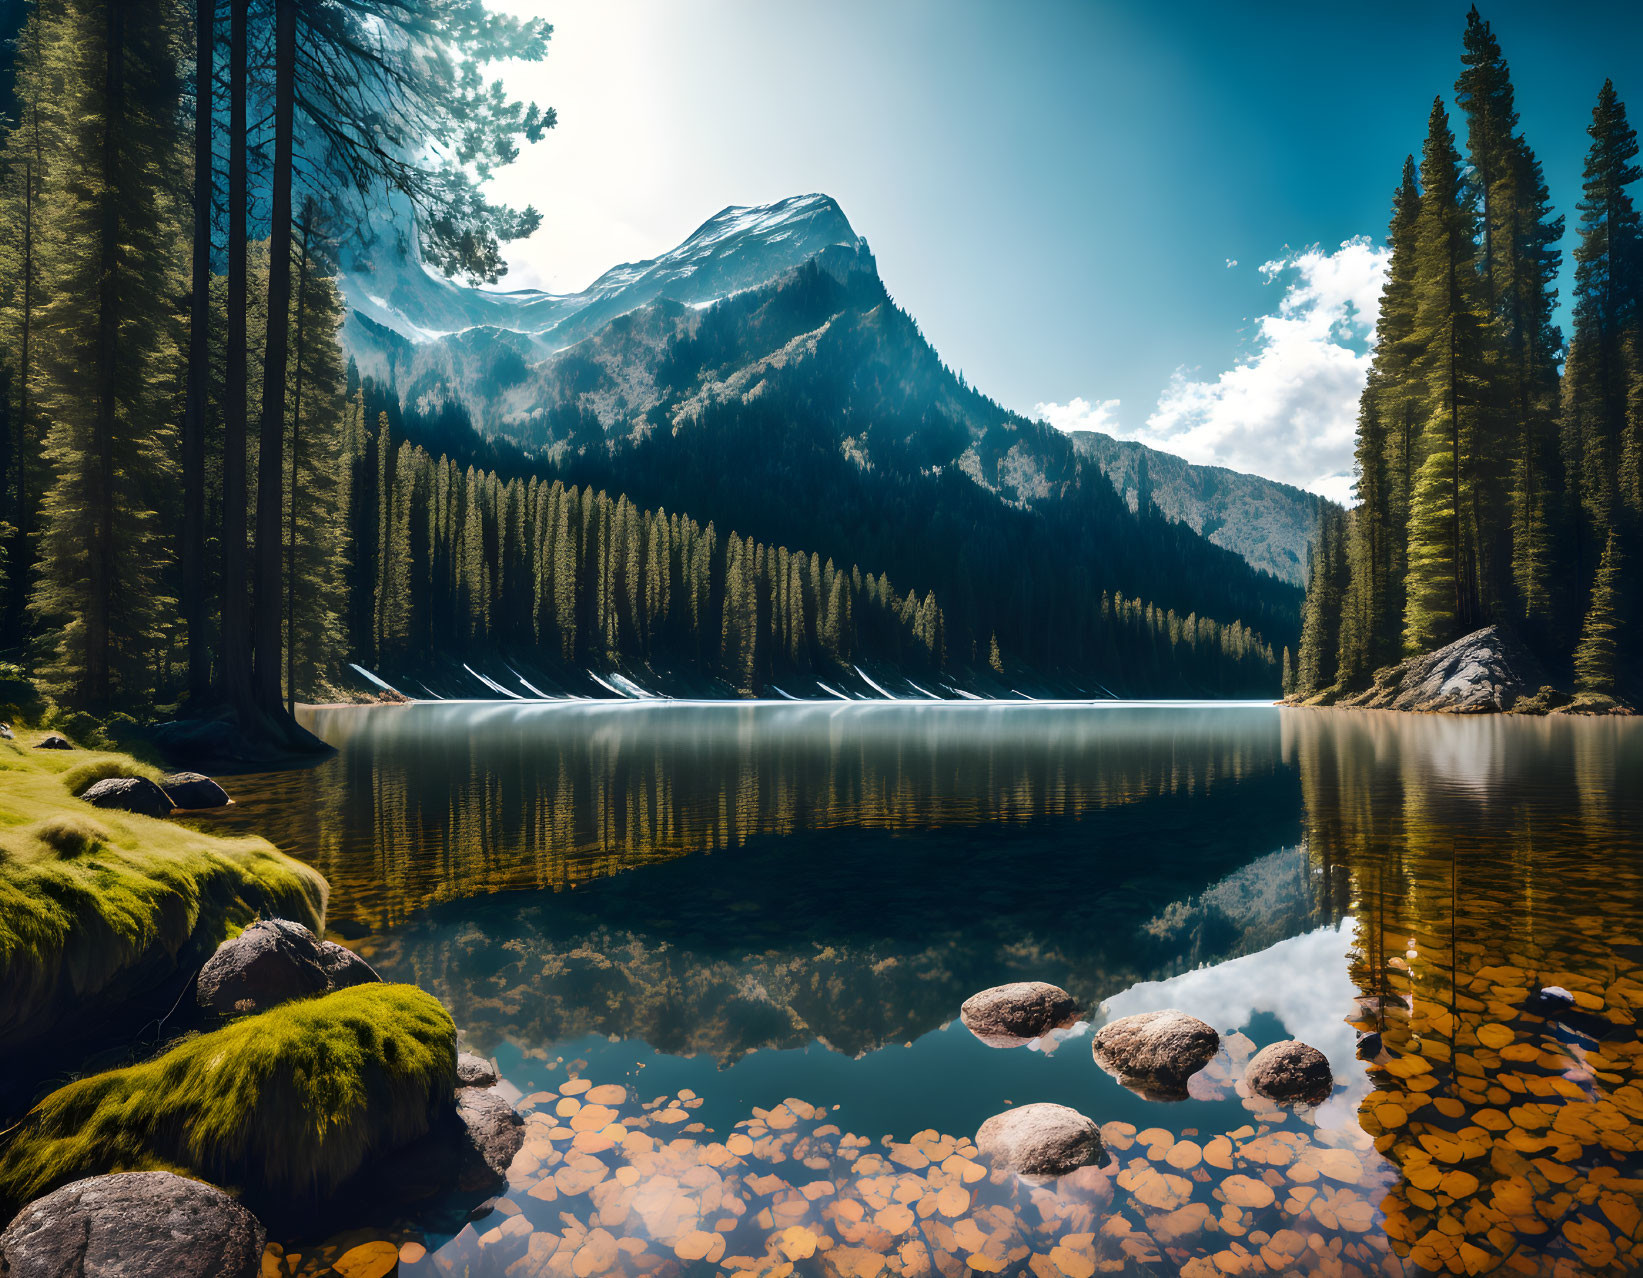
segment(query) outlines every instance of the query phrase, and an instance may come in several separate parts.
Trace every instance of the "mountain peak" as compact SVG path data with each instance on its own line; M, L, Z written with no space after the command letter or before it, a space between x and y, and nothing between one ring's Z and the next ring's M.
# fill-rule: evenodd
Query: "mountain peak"
M467 287L434 276L415 261L387 259L355 266L342 274L342 287L353 312L416 343L438 341L478 326L526 334L544 355L576 343L621 314L662 298L699 308L732 294L769 283L806 262L826 255L830 267L857 270L876 269L865 240L856 233L836 201L823 193L809 193L762 205L729 206L710 217L679 245L653 258L614 266L578 294L557 294L535 291L499 292ZM358 324L344 338L362 339Z

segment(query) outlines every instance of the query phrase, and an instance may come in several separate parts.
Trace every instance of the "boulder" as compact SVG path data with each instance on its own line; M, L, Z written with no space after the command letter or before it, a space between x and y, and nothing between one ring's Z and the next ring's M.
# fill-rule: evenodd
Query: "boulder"
M74 748L69 741L57 734L49 734L37 743L35 748L49 750L70 750Z
M266 1230L252 1214L218 1188L167 1172L139 1172L98 1176L68 1184L26 1206L0 1237L0 1274L16 1278L147 1278L162 1274L170 1278L253 1278L261 1273Z
M0 722L0 740L14 740L14 734L10 724L4 722Z
M974 1139L979 1150L997 1165L1024 1176L1059 1176L1106 1159L1099 1128L1092 1119L1069 1107L1050 1103L1034 1103L1007 1110L984 1121Z
M524 1143L524 1121L498 1091L477 1087L460 1087L455 1105L442 1116L427 1135L399 1152L375 1171L376 1190L384 1202L414 1201L448 1193L477 1194L493 1193L505 1183L507 1170Z
M1129 1088L1149 1097L1160 1099L1180 1099L1186 1095L1187 1080L1213 1058L1219 1046L1219 1036L1211 1026L1180 1011L1172 1009L1127 1016L1103 1026L1093 1037L1092 1048L1095 1061Z
M1534 656L1509 632L1496 625L1466 635L1436 651L1411 658L1376 672L1374 686L1360 695L1344 697L1336 703L1345 706L1453 713L1486 713L1512 710L1520 699L1526 702L1539 697L1546 678Z
M457 1075L459 1088L489 1088L495 1086L498 1081L498 1075L494 1066L487 1060L468 1052L459 1052L457 1058Z
M1011 1046L1039 1037L1053 1029L1065 1027L1077 1020L1078 1004L1067 991L1046 982L1012 982L990 988L971 996L961 1007L961 1021L977 1037L994 1046Z
M381 977L363 957L336 942L324 941L318 945L318 960L327 977L327 990L334 990L382 981Z
M160 784L170 797L175 807L190 810L201 810L221 807L230 804L229 796L218 783L202 774L194 772L181 772L164 776Z
M521 1117L500 1093L492 1089L464 1088L458 1093L457 1116L464 1130L463 1150L464 1154L458 1188L467 1190L502 1181L524 1142L524 1125Z
M1266 1046L1250 1060L1246 1072L1246 1081L1251 1091L1268 1099L1288 1103L1319 1103L1328 1097L1334 1086L1333 1071L1326 1056L1315 1048L1294 1039Z
M256 922L237 937L224 942L199 972L195 996L200 1007L224 1016L265 1011L291 999L312 996L329 990L329 976L320 959L320 946L312 931L300 924L279 918Z
M364 984L381 982L381 978L363 958L335 942L322 941L305 925L282 919L267 919L250 925L240 936L224 942L202 968L196 984L197 1005L222 1017L264 1011L284 1002Z
M156 818L168 817L173 808L171 799L164 790L153 782L141 777L109 777L96 782L81 793L80 798L98 808L118 810Z

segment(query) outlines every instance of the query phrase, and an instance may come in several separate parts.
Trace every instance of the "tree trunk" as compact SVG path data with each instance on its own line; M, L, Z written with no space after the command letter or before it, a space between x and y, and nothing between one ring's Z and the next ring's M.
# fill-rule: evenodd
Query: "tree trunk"
M230 0L230 92L227 257L227 321L224 393L223 522L221 670L223 696L239 718L243 731L252 731L254 721L250 663L250 601L248 592L246 512L247 342L246 328L247 156L248 137L246 119L248 14L249 0Z
M275 0L274 84L274 160L272 169L266 340L260 429L253 600L253 698L257 709L271 720L269 727L277 735L290 738L288 717L281 697L282 633L280 599L283 463L291 288L291 260L294 82L296 0Z
M205 576L205 481L204 442L207 382L209 375L210 259L211 239L214 24L215 0L197 0L194 141L194 222L192 248L189 343L181 450L183 489L183 519L180 544L181 606L188 652L188 693L191 703L202 704L210 695L210 675Z

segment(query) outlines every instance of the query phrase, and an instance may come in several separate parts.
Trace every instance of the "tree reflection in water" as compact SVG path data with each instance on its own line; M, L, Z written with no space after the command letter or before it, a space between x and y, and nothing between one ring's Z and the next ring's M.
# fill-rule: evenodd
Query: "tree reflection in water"
M386 1219L299 1252L289 1270L322 1273L352 1247L392 1242L405 1272L632 1274L718 1266L757 1272L944 1273L1576 1273L1641 1267L1643 1093L1636 1028L1643 985L1643 733L1621 721L1454 719L1323 711L986 709L728 710L709 728L686 707L571 711L552 728L513 707L481 723L420 708L357 717L348 749L328 770L245 783L235 817L312 856L336 883L333 922L389 972L439 992L475 1044L498 1052L526 1099L530 1137L500 1205L453 1236L430 1217ZM974 987L1027 975L1056 981L1114 1014L1200 998L1243 1024L1179 1108L1104 1092L1083 1039L1062 1044L1053 1062L1020 1053L967 1057L947 1022ZM1059 1086L1103 1123L1113 1161L1037 1187L988 1170L969 1142L954 1073L1017 1103ZM1306 1027L1332 1057L1337 1097L1317 1110L1281 1111L1243 1093L1240 1068L1252 1049ZM697 1085L646 1100L641 1072L595 1077L565 1047L612 1038L637 1061L716 1061ZM730 1113L713 1088L774 1047L803 1099ZM847 1134L867 1089L896 1093L893 1137ZM822 1085L800 1067L817 1050L842 1063ZM1343 1024L1379 1036L1359 1062ZM920 1111L954 1116L947 1136Z

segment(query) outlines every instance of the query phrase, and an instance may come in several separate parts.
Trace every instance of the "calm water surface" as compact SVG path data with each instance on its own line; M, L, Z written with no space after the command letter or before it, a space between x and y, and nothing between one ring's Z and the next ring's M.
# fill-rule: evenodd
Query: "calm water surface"
M401 1272L591 1276L723 1267L758 1272L1088 1274L1618 1272L1643 1271L1643 1045L1643 729L1620 720L1472 720L1242 706L493 704L316 710L309 721L340 753L306 771L240 778L224 822L264 834L327 874L331 934L365 952L387 979L417 982L447 1003L469 1048L494 1058L527 1119L528 1140L499 1202L368 1212L343 1236L289 1239L289 1273L345 1272L398 1244ZM956 1020L969 993L1014 978L1063 984L1101 1021L1138 1011L1179 1006L1221 1029L1224 1049L1180 1103L1142 1100L1093 1065L1086 1023L1057 1042L1003 1050L979 1043ZM990 1172L968 1142L982 1119L1015 1103L1071 1104L1104 1125L1111 1162L1038 1187ZM1293 1036L1324 1050L1336 1071L1335 1095L1315 1109L1277 1110L1241 1089L1242 1064L1258 1047ZM1575 1006L1558 1012L1536 997L1544 985L1566 989ZM1385 1050L1360 1061L1357 1035L1373 1029Z

